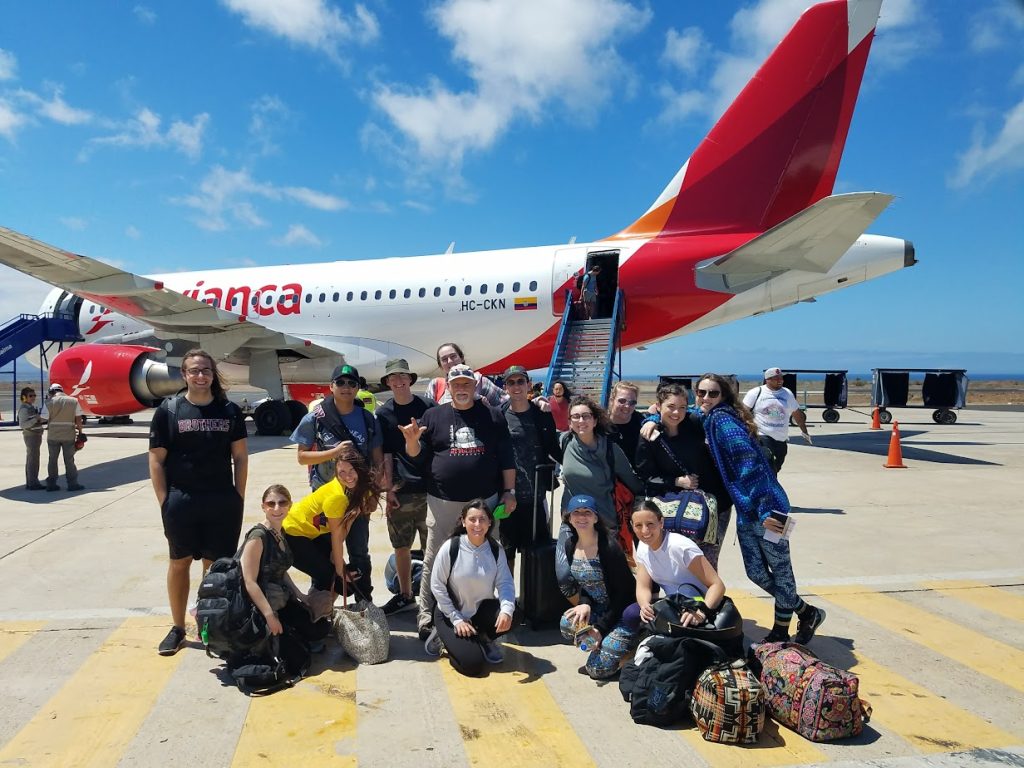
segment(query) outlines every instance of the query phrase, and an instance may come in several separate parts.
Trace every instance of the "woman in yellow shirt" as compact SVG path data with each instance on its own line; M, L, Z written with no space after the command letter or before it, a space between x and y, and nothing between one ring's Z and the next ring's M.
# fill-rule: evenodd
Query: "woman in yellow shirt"
M381 491L377 481L361 453L352 445L344 447L337 461L335 478L293 505L282 525L285 538L293 554L295 567L310 576L315 589L342 592L343 581L352 584L356 583L360 575L357 571L346 569L344 558L344 541L353 522L360 516L368 516L377 508Z

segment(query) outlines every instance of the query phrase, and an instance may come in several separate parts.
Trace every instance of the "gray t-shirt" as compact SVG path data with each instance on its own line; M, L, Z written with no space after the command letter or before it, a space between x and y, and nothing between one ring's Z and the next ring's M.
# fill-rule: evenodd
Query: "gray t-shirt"
M613 499L614 481L616 477L635 493L641 493L643 486L621 448L612 442L612 455L615 467L614 474L607 458L607 438L602 435L597 436L597 446L591 449L573 435L566 442L562 467L562 477L565 484L561 505L564 512L570 498L575 495L586 494L594 497L598 513L602 520L615 531L618 527ZM567 433L562 433L561 439L565 439Z

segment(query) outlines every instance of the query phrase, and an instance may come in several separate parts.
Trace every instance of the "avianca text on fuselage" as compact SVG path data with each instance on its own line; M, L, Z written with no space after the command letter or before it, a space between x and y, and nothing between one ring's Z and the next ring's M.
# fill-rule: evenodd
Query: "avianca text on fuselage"
M301 315L303 288L299 283L290 283L279 286L275 284L267 284L257 288L245 285L222 288L214 285L206 286L204 280L198 280L194 287L182 291L183 295L229 311L234 311L242 317L247 317L251 312L262 317L274 315ZM265 297L271 297L269 301Z

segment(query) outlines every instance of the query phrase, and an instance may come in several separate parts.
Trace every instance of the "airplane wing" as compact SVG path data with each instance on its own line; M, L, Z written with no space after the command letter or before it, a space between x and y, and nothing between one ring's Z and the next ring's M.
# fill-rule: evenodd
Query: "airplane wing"
M824 274L830 270L892 201L894 197L885 193L865 192L829 196L819 201L738 248L697 269L697 283L701 288L736 293L788 270L799 270Z
M67 252L0 226L0 263L145 323L161 338L191 340L220 355L235 355L268 350L289 351L304 358L339 357L337 352L300 338L272 330L241 316L166 288L162 283L125 271L91 258Z

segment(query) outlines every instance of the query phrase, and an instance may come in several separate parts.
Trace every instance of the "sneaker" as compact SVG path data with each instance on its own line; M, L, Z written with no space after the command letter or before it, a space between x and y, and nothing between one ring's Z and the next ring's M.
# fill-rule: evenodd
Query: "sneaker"
M773 628L764 639L764 643L781 643L790 642L790 636L786 631Z
M504 662L504 654L499 641L497 639L489 641L482 642L484 660L491 664L498 664Z
M421 641L426 641L432 633L434 628L432 624L429 623L418 626L418 636Z
M428 636L424 643L425 652L432 657L439 657L441 654L442 646L442 642L437 632L436 628L430 628Z
M47 487L40 483L34 483L36 484L27 485L25 489L35 491L41 490L45 490Z
M395 594L382 608L384 614L389 615L417 606L416 602L413 598L405 596L401 594Z
M807 645L814 636L816 631L824 621L826 617L826 613L822 608L813 607L799 618L798 629L793 641L802 645Z
M67 488L68 491L80 491L85 489L85 486L81 484L76 484L72 485L69 485Z
M183 644L186 637L186 632L182 627L173 626L162 642L158 645L158 653L163 656L170 656L176 654Z

